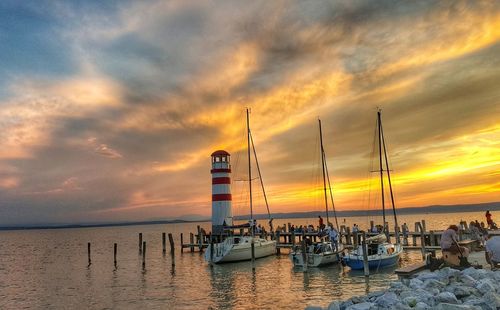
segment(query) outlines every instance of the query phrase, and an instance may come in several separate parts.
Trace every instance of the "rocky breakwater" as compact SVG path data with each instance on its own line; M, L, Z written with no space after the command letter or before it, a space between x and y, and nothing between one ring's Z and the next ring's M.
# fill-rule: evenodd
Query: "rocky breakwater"
M500 271L492 271L480 269L469 268L462 271L450 268L445 268L434 272L424 272L411 279L407 279L390 283L390 287L384 291L374 292L365 296L353 297L346 301L334 301L326 308L310 306L305 309L309 310L317 309L336 310L365 310L388 309L440 309L444 310L465 309L484 309L493 310L500 309Z

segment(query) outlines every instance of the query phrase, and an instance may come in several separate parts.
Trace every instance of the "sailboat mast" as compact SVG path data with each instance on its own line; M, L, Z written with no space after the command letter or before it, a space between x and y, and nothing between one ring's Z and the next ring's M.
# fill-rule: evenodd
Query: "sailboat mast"
M249 197L250 209L251 225L251 229L252 237L256 236L255 235L254 222L253 215L253 211L252 190L252 182L251 167L251 163L250 142L250 137L249 116L249 111L247 107L246 111L247 127L247 148L248 162L249 192L250 193Z
M390 191L390 194L393 212L395 229L396 242L398 243L400 242L399 237L399 229L396 212L395 207L394 197L393 193L389 167L387 154L385 141L385 137L384 137L382 124L380 122L380 126L382 137L382 141L384 152L385 162L388 179L388 183Z
M380 177L381 191L382 201L383 225L383 229L384 233L386 231L386 227L385 222L386 224L385 209L385 204L384 185L383 176L382 155L382 133L381 128L382 130L381 121L381 114L380 109L377 113L378 117L377 119L378 123L379 151L379 159Z
M328 184L329 192L330 192L330 196L332 207L333 212L335 220L336 227L337 231L340 231L339 228L338 220L334 203L332 188L330 181L330 180L327 163L326 158L325 159L325 167Z
M323 148L322 130L321 121L322 120L318 119L319 124L320 142L321 151L322 167L322 171L324 190L324 195L326 212L326 216L327 224L329 223L328 208L328 202L327 195L326 182L325 163L324 146Z
M256 162L257 171L258 173L261 186L268 214L269 219L269 223L271 231L273 231L273 228L271 216L268 203L266 192L264 186L260 168L253 138L250 131L250 138L253 152Z

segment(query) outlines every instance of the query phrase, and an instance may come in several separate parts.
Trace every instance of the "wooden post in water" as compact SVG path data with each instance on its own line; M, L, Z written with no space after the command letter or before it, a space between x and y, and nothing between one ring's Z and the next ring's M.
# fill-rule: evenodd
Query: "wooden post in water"
M366 239L366 232L364 231L362 231L362 243L363 261L364 273L365 277L369 277L370 273L369 273L368 254Z
M139 253L143 252L142 251L143 239L142 233L139 233Z
M417 240L416 242L417 237L416 233L418 232L418 225L421 223L417 222L415 223L415 227L414 234L412 236L413 242L413 246L417 246Z
M117 243L114 243L114 265L116 269L117 263Z
M358 240L359 242L358 236L358 232L353 232L353 247L355 250L358 246Z
M350 228L348 227L346 227L346 243L347 245L351 245L352 244L351 237Z
M147 242L143 241L142 246L142 266L144 270L145 267L146 251L146 243Z
M214 255L214 243L213 238L210 238L210 267L213 268L214 263L213 259Z
M425 245L425 235L423 230L423 226L421 222L417 222L416 225L416 233L418 229L420 231L420 235L421 249L422 259L425 260L425 252L426 254Z
M172 266L175 266L175 247L174 243L173 236L170 232L168 235L168 237L170 246L170 250L171 256Z
M303 262L303 270L306 271L308 270L308 259L306 241L305 237L305 233L306 232L302 231L302 238L303 236L301 243L301 251Z
M252 266L252 270L255 270L255 248L254 239L252 236L251 245L251 254Z
M181 253L183 253L183 247L184 249L183 243L184 245L183 240L183 233L180 233L180 242L181 248L180 246L181 250Z
M430 230L430 246L434 246L436 245L435 240L436 242L434 231L432 230Z
M276 254L278 255L282 254L280 252L281 248L279 247L280 241L280 235L281 231L279 229L276 233Z
M199 225L197 226L198 236L198 245L200 253L201 254L203 247L202 242L202 238L201 229Z
M88 242L88 248L87 246L88 250L88 266L92 265L91 264L91 244L92 243Z
M370 222L370 232L369 230L370 233L373 232L374 222L372 219Z
M166 252L166 234L164 231L162 234L162 253L165 254Z
M295 231L292 231L291 234L291 236L292 250L295 246Z
M190 252L194 252L194 237L193 233L190 233Z

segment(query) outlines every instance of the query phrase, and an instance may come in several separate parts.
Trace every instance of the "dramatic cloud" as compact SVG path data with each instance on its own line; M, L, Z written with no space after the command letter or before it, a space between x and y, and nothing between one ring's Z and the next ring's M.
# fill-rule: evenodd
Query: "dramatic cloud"
M0 7L0 138L0 225L157 219L178 217L188 214L210 215L210 153L219 148L232 153L233 179L245 180L245 107L251 108L251 124L272 211L279 212L322 209L317 118L322 118L324 141L338 210L366 208L366 192L377 190L378 183L370 180L375 119L377 108L381 108L393 172L397 203L400 207L496 201L500 190L500 10L499 1L336 1L121 1L104 4L98 1L1 2ZM247 192L243 182L233 182L235 213L246 213ZM258 212L266 211L258 195Z

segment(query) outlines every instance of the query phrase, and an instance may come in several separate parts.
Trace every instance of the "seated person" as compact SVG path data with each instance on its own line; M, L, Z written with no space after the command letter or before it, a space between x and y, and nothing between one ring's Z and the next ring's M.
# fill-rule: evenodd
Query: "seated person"
M491 265L492 269L493 270L497 268L500 263L500 236L495 236L487 235L487 239L486 243L485 248L486 249L485 254L487 262Z
M448 229L444 231L441 237L441 241L440 244L442 251L447 251L453 254L457 254L461 253L463 257L468 257L469 251L466 247L462 247L458 245L458 235L457 237L458 227L455 225L450 225Z

